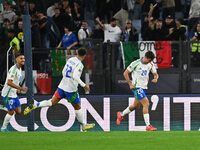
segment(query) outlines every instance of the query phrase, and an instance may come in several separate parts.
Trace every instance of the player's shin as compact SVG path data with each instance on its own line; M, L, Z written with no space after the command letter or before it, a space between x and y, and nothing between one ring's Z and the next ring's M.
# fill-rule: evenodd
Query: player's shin
M12 115L11 115L7 113L7 115L5 116L3 124L1 130L6 129L9 123L11 118L12 118Z
M143 114L144 119L146 126L149 126L150 124L149 114L147 113L148 114Z
M36 108L41 107L48 107L52 106L52 104L51 100L45 100L40 102L39 101L36 105Z
M83 125L85 125L84 121L83 120L83 114L81 109L77 110L75 110L75 114L78 121Z
M129 105L122 113L121 111L121 115L122 117L130 113L131 111L129 107Z

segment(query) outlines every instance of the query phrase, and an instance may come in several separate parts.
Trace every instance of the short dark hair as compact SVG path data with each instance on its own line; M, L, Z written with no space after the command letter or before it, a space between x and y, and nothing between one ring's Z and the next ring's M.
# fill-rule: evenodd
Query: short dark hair
M20 56L24 56L24 54L20 52L20 53L15 54L15 58L19 57Z
M85 48L79 48L78 51L78 55L81 56L82 56L86 55L87 51Z
M117 20L116 18L111 18L110 22L113 22Z
M180 24L184 24L184 20L181 18L179 18L176 20L180 22Z
M73 29L72 25L65 25L64 28L66 28L70 31L73 31Z
M152 51L148 51L145 53L145 57L149 59L153 60L155 57L154 53Z

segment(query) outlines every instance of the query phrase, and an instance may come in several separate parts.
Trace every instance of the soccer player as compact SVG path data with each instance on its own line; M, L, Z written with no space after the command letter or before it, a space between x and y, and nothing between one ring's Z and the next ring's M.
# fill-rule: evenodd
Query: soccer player
M145 93L147 88L149 77L149 73L151 70L152 74L153 72L154 78L152 81L153 83L157 83L158 77L159 77L157 73L156 69L153 63L152 62L155 57L155 56L152 51L147 51L149 52L146 52L144 57L135 61L134 61L128 66L123 75L128 83L130 88L134 94L135 96L135 100L133 104L129 106L122 112L117 112L117 125L120 125L120 123L124 116L128 114L137 108L139 108L141 104L143 107L143 115L146 126L146 130L149 131L153 131L157 130L157 129L150 125L149 116L149 102ZM132 83L129 77L129 75L132 71Z
M62 71L63 77L58 87L51 100L45 100L41 102L38 102L35 106L34 104L27 107L24 111L24 115L26 115L32 111L33 110L40 107L49 107L58 103L62 98L66 98L67 99L69 103L71 103L75 110L76 117L78 121L82 124L82 130L84 131L92 128L96 125L94 124L86 124L83 120L83 115L81 109L79 96L78 91L78 84L79 84L83 87L85 91L90 91L89 85L85 84L80 78L84 65L83 67L82 61L85 59L87 50L84 48L80 48L79 47L77 56L75 57L70 58L66 63L66 64Z
M16 64L11 67L8 72L7 75L6 81L4 86L2 90L2 94L4 102L4 104L8 110L8 112L5 117L4 120L3 124L1 128L1 131L4 132L9 131L7 130L7 126L9 123L11 118L14 113L20 114L21 112L21 105L19 99L19 98L17 95L17 93L20 93L20 91L24 91L25 92L27 91L27 87L26 86L22 87L19 86L19 82L21 81L22 76L22 72L21 67L24 65L25 59L23 54L17 54L16 57Z

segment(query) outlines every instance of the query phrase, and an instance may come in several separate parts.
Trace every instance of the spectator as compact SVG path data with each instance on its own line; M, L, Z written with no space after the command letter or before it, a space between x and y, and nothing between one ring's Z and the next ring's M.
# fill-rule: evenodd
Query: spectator
M164 30L162 21L163 20L157 19L155 24L155 28L153 34L153 40L158 41L165 41L165 30Z
M62 3L61 14L64 13L65 13L67 7L70 7L69 3L70 5L69 0L63 0Z
M89 38L90 33L88 29L88 25L86 21L82 21L82 23L81 27L78 32L78 38L80 43L79 44L83 45L83 40L87 38Z
M163 25L166 35L165 34L166 40L171 40L171 37L170 37L173 32L173 31L176 27L176 24L172 16L168 15L165 19L165 21Z
M6 2L8 3L5 3L5 10L1 13L0 14L0 23L3 23L4 18L5 19L9 19L10 23L12 26L13 27L15 26L13 25L16 19L16 14L15 13L11 8L11 7L10 3Z
M65 26L64 30L65 32L64 36L63 36L61 41L58 46L59 49L62 45L62 49L63 48L67 50L73 49L78 43L78 41L76 36L73 32L72 34L72 30L70 26Z
M64 24L63 23L64 17L61 13L59 8L56 8L55 10L55 14L52 18L55 23L59 29L61 35L65 34L64 33Z
M142 33L142 39L145 41L149 40L153 40L154 39L153 35L155 26L155 20L152 16L153 13L155 8L157 7L157 3L153 5L151 2L149 9L150 8L148 13L146 17L145 15L144 22L142 24L142 30L141 35Z
M122 33L121 40L126 42L129 41L138 41L138 34L136 29L132 26L132 22L129 20L127 20L125 27L125 29Z
M117 20L114 18L111 19L110 24L102 24L102 23L97 16L96 20L99 24L104 30L104 41L105 43L109 41L112 42L118 42L120 40L121 30L117 25Z
M18 8L18 11L22 14L24 14L25 10L25 6L26 2L25 0L20 0Z
M200 60L199 62L200 58L200 42L199 44L200 40L200 23L198 23L196 29L196 33L195 31L193 38L192 36L192 41L195 43L192 43L192 56L191 61L192 59L191 63L193 67L194 66L199 67L200 65Z
M15 55L19 53L20 53L20 42L16 36L15 35L15 30L13 29L9 29L8 32L8 37L12 39L10 43L10 46L14 46L14 53Z
M104 32L98 23L95 27L96 28L92 31L91 36L92 39L102 39L103 41L104 37Z
M74 18L76 21L80 21L84 19L84 11L80 4L80 2L76 1L74 1L74 9L73 10Z
M139 0L139 2L142 6L141 11L142 14L140 15L142 15L141 20L141 24L143 24L144 20L144 19L148 14L149 13L151 4L154 5L157 3L156 2L155 0ZM153 10L152 16L154 19L158 19L160 17L159 13L160 15L159 11L159 7L156 5L155 8L154 12Z
M10 21L9 19L4 19L2 27L0 29L0 38L1 44L5 46L6 45L8 44L9 39L8 34L8 30L12 29L11 28Z
M162 9L163 13L162 14L162 18L165 19L168 15L172 16L175 20L175 1L173 0L158 0L158 4L159 2L162 6Z
M194 33L197 23L200 18L200 12L199 14L200 6L200 1L198 0L192 0L189 13L189 17L188 28L189 36L193 34L191 33Z
M55 3L51 6L47 8L47 16L52 17L55 15L55 9L59 7L59 3L57 2L53 2Z
M36 14L35 2L34 4L34 2L30 2L29 5L29 12L30 16L34 16L32 15Z
M38 21L38 17L36 14L32 16L31 19L31 29L32 33L31 31L32 37L32 44L33 50L36 46L36 48L40 48L41 46L41 42L40 27Z
M74 17L71 10L70 6L69 5L65 10L64 17L64 24L65 26L68 25L71 27L72 31L74 30Z
M186 32L186 28L184 24L183 26L184 22L183 24L183 19L179 18L180 19L177 19L176 23L176 27L173 32L174 32L173 35L174 36L173 40L176 41L185 41L186 39L186 34L185 36Z
M113 17L110 21L110 24L104 24L100 21L98 17L97 16L96 20L101 27L103 28L104 32L104 37L103 54L103 67L106 68L108 66L107 55L108 52L106 51L110 51L107 48L107 43L112 42L119 42L120 40L121 30L117 25L117 20L114 18ZM119 59L120 59L119 53L120 51L118 47L118 45L113 45L113 49L117 49L116 50L113 54L115 59L115 63L117 66L117 68L120 61Z
M48 37L47 26L47 17L42 13L44 12L39 11L37 14L38 18L39 18L38 22L40 27L40 31L42 44L42 47L47 48L49 48L50 45Z
M23 23L21 19L20 21L19 19L17 28L15 28L15 34L18 39L20 42L20 47L21 53L24 53L24 42L23 33L23 29L22 31Z

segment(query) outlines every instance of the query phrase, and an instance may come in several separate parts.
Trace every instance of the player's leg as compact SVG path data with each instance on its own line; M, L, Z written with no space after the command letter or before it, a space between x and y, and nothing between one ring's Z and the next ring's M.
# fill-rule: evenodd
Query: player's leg
M49 107L53 105L55 105L59 102L62 97L63 99L63 93L61 89L60 91L59 87L54 94L51 100L44 100L40 102L39 102L35 105L36 104L29 105L26 109L25 107L24 114L25 115L26 115L32 111L32 110L42 107Z
M128 114L134 110L140 107L141 104L138 100L138 92L137 94L138 90L136 89L132 89L133 94L134 92L135 99L134 103L126 108L123 112L117 112L117 125L120 125L121 120L123 120L123 116L127 115Z
M135 99L134 103L127 107L124 111L121 112L117 112L117 125L120 125L121 120L123 120L123 117L128 114L134 110L138 108L140 108L141 104L138 100Z
M146 126L146 130L149 131L153 131L157 130L157 129L150 125L149 109L149 99L148 101L147 97L146 97L141 100L140 101L141 105L142 103L143 109L143 115Z
M66 93L66 96L69 102L70 99L74 101L72 102L71 103L75 110L75 114L77 119L82 125L82 130L84 131L92 128L96 125L94 123L90 124L88 124L85 122L84 122L82 110L81 109L79 96L78 92L75 92L71 93ZM74 97L74 100L71 98Z
M15 107L15 110L16 114L21 114L21 107Z
M4 97L4 103L8 110L8 112L5 117L3 123L2 128L1 126L1 131L4 132L9 131L7 129L8 123L9 125L10 120L12 117L14 113L15 107L15 99L14 98Z

